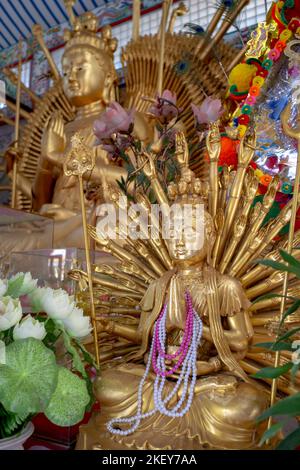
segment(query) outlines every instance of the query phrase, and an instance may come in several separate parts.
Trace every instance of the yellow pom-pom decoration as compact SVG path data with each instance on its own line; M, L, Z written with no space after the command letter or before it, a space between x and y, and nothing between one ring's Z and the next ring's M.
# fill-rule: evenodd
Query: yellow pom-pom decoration
M247 92L251 85L252 80L256 73L256 66L244 63L241 63L233 68L229 75L229 82L230 86L236 85L238 92Z
M266 80L262 77L258 76L254 78L253 81L253 85L255 86L262 87L265 81Z
M259 180L264 174L261 170L257 169L256 168L255 173L256 176Z
M239 133L239 137L242 138L245 134L247 130L247 127L244 125L239 125L237 128Z

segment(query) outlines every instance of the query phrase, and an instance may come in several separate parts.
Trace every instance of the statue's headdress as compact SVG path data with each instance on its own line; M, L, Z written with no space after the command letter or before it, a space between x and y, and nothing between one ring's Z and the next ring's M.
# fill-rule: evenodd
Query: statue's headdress
M198 178L196 178L193 172L189 169L185 169L182 173L180 178L177 182L173 182L168 185L168 196L171 202L201 203L206 204L208 197L208 186L209 186L207 181L202 181Z
M90 47L95 49L98 51L103 51L113 58L113 55L116 50L118 42L116 38L112 38L112 31L109 25L103 27L100 34L97 34L98 28L98 20L97 16L90 12L88 12L78 17L73 19L72 23L73 29L71 30L65 30L65 42L66 40L65 52L66 52L73 47Z

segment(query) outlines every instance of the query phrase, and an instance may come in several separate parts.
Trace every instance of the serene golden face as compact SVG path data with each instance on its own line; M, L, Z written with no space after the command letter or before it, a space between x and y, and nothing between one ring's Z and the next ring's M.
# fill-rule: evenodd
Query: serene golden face
M75 107L81 107L102 100L104 90L107 85L108 77L108 67L104 65L105 56L101 56L88 50L87 48L72 48L64 54L62 61L63 79L63 85L66 95Z
M175 263L187 262L187 264L196 264L207 259L207 255L210 248L214 242L215 234L212 228L212 221L210 215L204 211L202 215L197 214L193 211L192 216L185 219L182 225L182 219L175 214L171 214L169 224L169 236L166 241L171 258L175 261ZM196 220L198 216L200 219Z

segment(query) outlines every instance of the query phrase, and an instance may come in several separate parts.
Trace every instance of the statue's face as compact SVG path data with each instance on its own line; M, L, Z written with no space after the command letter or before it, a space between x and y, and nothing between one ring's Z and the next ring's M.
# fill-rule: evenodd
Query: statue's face
M102 100L106 79L107 73L96 54L94 54L86 49L73 48L69 50L63 57L62 63L63 75L63 82L64 92L74 106L79 107Z
M207 231L205 225L207 220L204 214L198 220L195 212L193 216L184 221L184 225L180 224L182 219L177 218L176 214L171 214L170 219L170 226L169 237L166 241L171 258L177 263L187 262L187 264L196 264L207 259L208 249L210 241L208 240ZM212 240L214 236L212 235Z

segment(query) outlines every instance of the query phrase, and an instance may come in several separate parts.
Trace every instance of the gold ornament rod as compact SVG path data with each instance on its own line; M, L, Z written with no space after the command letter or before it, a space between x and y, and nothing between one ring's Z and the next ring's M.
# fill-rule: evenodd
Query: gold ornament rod
M84 195L83 180L82 175L78 175L79 181L80 192L80 196L82 215L84 237L85 251L89 290L91 311L91 315L93 327L93 331L95 348L96 361L98 368L100 365L100 358L98 341L97 328L95 309L93 290L92 277L91 265L89 240L87 226L87 222L85 204Z
M29 88L21 81L21 89L30 97L33 102L38 103L40 102L40 98ZM18 81L18 77L17 76L10 68L6 67L3 70L3 72L11 82L17 85Z
M64 164L64 172L66 176L77 176L79 181L80 198L82 217L84 240L86 261L86 265L88 280L88 284L90 300L90 314L92 321L95 352L97 366L100 367L100 359L97 328L95 308L93 289L92 272L90 254L90 249L86 211L85 202L83 183L83 176L85 172L92 172L95 165L95 154L91 148L86 145L83 138L76 132L71 139L71 148L66 157Z
M231 26L233 21L236 19L243 9L249 2L251 0L241 0L232 14L224 19L224 20L220 28L214 37L208 45L209 46L205 47L200 57L201 60L205 60L211 51L222 39L228 30Z
M294 189L292 203L292 208L287 247L287 253L291 255L293 249L293 245L295 229L296 216L299 202L298 199L299 195L300 173L300 126L293 128L289 126L289 121L291 108L291 104L289 104L282 113L281 118L282 126L285 134L293 138L297 139L298 147L296 174L294 184ZM284 276L282 293L282 297L280 305L280 321L284 320L283 319L286 307L286 298L288 290L289 273L285 271ZM271 392L270 406L273 406L276 400L278 381L277 379L273 379L272 383ZM278 367L280 363L280 351L276 351L274 365L274 367ZM268 423L268 430L272 425L272 417L270 417ZM298 118L299 120L300 107L298 107Z
M139 37L140 33L140 18L141 8L141 4L140 0L133 0L133 23L132 38L135 42Z
M195 49L194 53L196 56L199 52L203 44L210 36L213 33L225 10L225 5L220 5L217 10L209 24L206 31L206 38L202 37L200 38L197 46Z
M248 46L243 47L241 50L235 57L229 65L226 70L226 74L227 72L229 74L234 67L241 62L247 50Z
M8 108L9 108L16 113L17 111L17 105L12 101L8 98L6 98L6 104ZM30 118L31 114L20 107L19 112L21 117L27 120Z
M48 48L44 40L43 35L43 31L41 25L35 24L32 28L32 32L34 36L38 42L49 64L53 77L56 81L59 81L61 77L60 76L58 69Z
M17 83L16 104L15 125L15 129L14 138L15 142L14 147L17 155L19 145L20 123L20 115L21 93L21 85L22 63L22 43L20 39L18 47L18 72ZM12 188L12 192L11 207L14 208L16 207L17 183L17 158L14 159L13 167Z
M75 20L76 18L74 13L73 8L76 2L76 0L64 0L64 4L67 11L69 17L69 21L72 27L73 25L74 27Z
M15 126L15 122L11 119L7 117L2 113L0 113L0 121L2 121L11 126Z
M158 73L157 90L158 95L162 95L163 81L164 59L165 50L165 46L166 26L168 17L168 13L172 3L172 0L166 0L163 2L162 11L162 16L159 34L160 40L159 63Z

